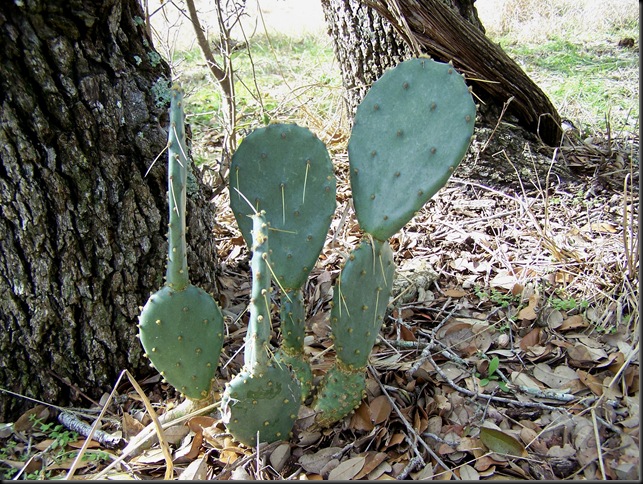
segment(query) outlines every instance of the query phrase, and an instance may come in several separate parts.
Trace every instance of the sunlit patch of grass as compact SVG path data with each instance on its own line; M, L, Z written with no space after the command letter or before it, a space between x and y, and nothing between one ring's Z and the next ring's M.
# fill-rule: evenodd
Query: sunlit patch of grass
M553 38L547 42L529 44L507 43L502 46L523 68L532 79L547 93L558 108L561 115L577 124L602 129L606 128L607 115L620 126L635 130L637 125L638 111L638 77L639 61L637 52L604 43L576 43L564 38Z

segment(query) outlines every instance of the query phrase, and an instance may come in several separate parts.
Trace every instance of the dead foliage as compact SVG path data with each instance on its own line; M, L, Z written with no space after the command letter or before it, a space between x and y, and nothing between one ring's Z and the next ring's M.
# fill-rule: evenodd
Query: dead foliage
M468 159L445 188L391 241L398 269L394 297L369 367L367 397L352 415L330 429L314 429L309 409L303 406L291 439L253 449L237 443L226 433L217 413L192 416L164 431L178 479L349 479L639 479L639 473L638 138L605 136L582 140L570 137L561 149L540 152L534 143L512 136L501 124L496 130L479 131ZM334 157L338 180L338 209L323 253L305 288L308 316L306 348L318 378L332 363L333 349L328 330L329 304L341 262L361 238L350 204L346 154L338 148ZM228 207L225 191L212 201L219 219L214 231L222 263L219 280L228 333L220 373L221 386L240 369L250 287L248 252ZM64 476L72 462L51 448L52 435L35 426L27 414L11 426L1 427L2 467L33 476ZM157 443L109 468L109 462L119 459L120 449L97 439L85 453L101 451L102 460L86 460L74 470L76 478L162 478L167 470L166 458ZM120 385L102 420L103 431L126 442L150 421L140 395L126 384ZM140 383L159 414L179 403L174 391L154 378ZM495 164L516 175L509 185L486 177L483 172ZM76 417L92 425L97 406ZM65 448L79 447L82 438Z

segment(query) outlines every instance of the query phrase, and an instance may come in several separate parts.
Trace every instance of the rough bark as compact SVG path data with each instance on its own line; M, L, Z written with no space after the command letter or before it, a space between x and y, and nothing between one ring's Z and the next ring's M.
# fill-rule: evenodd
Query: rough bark
M475 9L471 0L452 0L452 9L442 0L364 0L397 27L408 42L417 43L423 52L439 60L453 62L454 66L467 75L478 96L487 102L502 106L509 101L507 112L515 115L521 125L531 132L538 134L545 143L551 146L557 146L561 143L562 131L559 114L547 96L527 75L514 60L505 53L500 46L490 41L471 19L471 11ZM470 17L464 18L460 16L463 12Z
M164 274L167 213L165 160L162 156L146 177L147 168L167 143L167 107L163 96L170 70L153 49L142 20L143 14L137 0L26 0L22 2L5 2L0 12L0 245L0 386L12 392L57 404L81 403L78 390L94 398L111 389L119 372L126 368L142 376L149 371L136 335L138 308L161 285ZM216 248L209 234L214 219L203 192L189 200L189 244L200 252L189 251L194 283L213 291ZM32 403L0 391L0 421L6 421Z
M343 84L346 90L346 104L348 113L352 117L371 84L381 76L385 70L410 57L412 51L388 21L384 20L376 11L365 5L359 0L322 0L322 5L329 34L333 40L335 54L340 66Z

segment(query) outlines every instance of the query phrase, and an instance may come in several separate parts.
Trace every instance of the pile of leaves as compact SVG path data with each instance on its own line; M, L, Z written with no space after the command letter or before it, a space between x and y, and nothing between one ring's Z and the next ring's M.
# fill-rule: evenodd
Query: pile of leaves
M170 444L172 475L181 479L372 479L639 479L638 138L571 138L560 150L539 150L533 142L507 134L500 124L495 129L479 130L470 155L447 186L391 241L398 268L393 300L369 367L367 396L353 414L330 429L315 429L310 409L303 407L290 440L248 449L228 435L216 412L193 415L163 431ZM168 470L168 460L157 443L122 458L122 446L151 421L141 400L148 398L160 414L181 401L158 377L139 383L145 390L143 397L125 382L101 402L110 408L102 420L102 439L96 436L73 471L78 478L162 478ZM5 478L66 476L83 442L82 431L93 423L99 404L79 415L68 409L37 407L13 424L0 427L0 461ZM341 262L361 236L350 206L346 153L338 149L334 157L338 181L338 209L324 251L305 288L308 317L306 348L318 379L334 360L328 325L334 279L338 278ZM219 220L214 232L220 252L220 298L228 324L220 374L220 388L241 368L250 284L247 249L235 224L223 190L214 202ZM74 414L81 432L68 435L53 416ZM516 175L508 182L486 176L495 164Z

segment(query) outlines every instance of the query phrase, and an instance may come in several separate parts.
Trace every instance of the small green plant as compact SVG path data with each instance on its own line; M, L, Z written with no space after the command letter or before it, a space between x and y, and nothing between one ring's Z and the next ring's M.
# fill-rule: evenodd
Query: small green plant
M474 288L474 293L480 300L488 300L497 305L503 308L507 308L510 306L520 304L520 295L514 295L510 293L497 290L498 289L493 288L488 292L483 290L481 286L476 285Z
M578 301L574 298L563 299L559 298L550 298L548 302L552 308L560 311L564 311L568 312L576 310L584 310L588 308L589 302L585 300Z
M484 387L488 385L491 381L496 381L501 389L505 392L509 392L509 389L504 381L500 379L498 372L500 361L498 357L494 356L489 362L486 374L484 377L478 372L475 373L475 376L479 378L479 382L480 386Z

